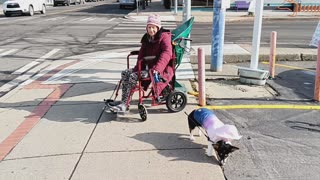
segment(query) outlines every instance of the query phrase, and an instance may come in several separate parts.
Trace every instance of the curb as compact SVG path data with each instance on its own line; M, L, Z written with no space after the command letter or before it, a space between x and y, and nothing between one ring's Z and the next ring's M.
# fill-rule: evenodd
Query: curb
M276 61L317 61L317 55L313 54L307 54L298 53L294 54L278 54L276 57ZM249 62L251 59L251 54L234 54L230 55L224 55L223 57L224 63L234 63ZM197 54L193 54L191 55L190 56L190 60L191 64L198 64L198 58ZM269 59L269 55L267 54L260 54L259 57L260 61L268 61ZM205 55L205 63L207 64L211 64L211 55Z

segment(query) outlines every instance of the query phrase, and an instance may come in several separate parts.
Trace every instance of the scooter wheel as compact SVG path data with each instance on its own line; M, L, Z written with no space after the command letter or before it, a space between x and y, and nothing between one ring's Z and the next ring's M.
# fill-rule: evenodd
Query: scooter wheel
M142 121L146 121L147 119L147 110L145 106L143 104L139 104L138 107L139 114L142 120Z

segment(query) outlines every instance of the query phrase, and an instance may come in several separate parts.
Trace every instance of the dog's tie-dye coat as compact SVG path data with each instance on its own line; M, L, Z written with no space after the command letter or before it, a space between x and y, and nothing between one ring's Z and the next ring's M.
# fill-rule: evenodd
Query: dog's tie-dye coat
M230 140L239 140L241 137L238 132L236 127L233 125L229 125L225 124L217 118L213 111L210 110L205 108L199 108L201 109L197 109L194 113L194 118L206 131L211 141L216 142L220 140L224 140L226 142L230 142Z

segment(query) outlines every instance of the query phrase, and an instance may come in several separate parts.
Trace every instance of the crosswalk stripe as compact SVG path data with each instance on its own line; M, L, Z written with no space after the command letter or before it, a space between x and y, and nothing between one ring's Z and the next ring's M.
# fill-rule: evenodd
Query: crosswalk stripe
M144 25L144 27L131 27L127 26L129 27L116 27L113 29L118 30L145 30L146 29ZM165 29L172 30L176 28L174 28L167 28Z
M60 20L66 18L65 16L61 16L63 17L57 17L44 20L46 21L53 21Z
M143 35L143 33L138 33L136 34L106 34L105 38L106 37L131 37L129 38L134 37L139 37L140 40Z
M33 67L37 65L41 62L50 57L62 49L54 49L52 50L46 54L39 58L31 62L19 69L12 73L13 74L18 75L22 74Z
M144 27L145 29L146 25L147 24L119 24L118 27ZM176 25L175 24L165 25L162 24L162 27L176 27Z
M141 24L146 25L146 22L148 21L143 22L139 21L140 22L134 21L123 21L125 22L121 22L121 24ZM171 22L163 22L160 24L165 25L176 25L176 23L175 22L169 23Z
M140 45L140 41L99 41L98 44L107 44L122 45Z
M4 49L0 49L0 54L3 50L4 52Z
M97 18L91 17L83 19L79 20L81 21L91 21Z
M12 54L19 49L12 49L8 51L6 51L1 53L0 56L1 57Z
M0 92L5 92L10 90L19 85L20 83L25 81L31 78L31 77L42 69L46 67L47 66L49 65L45 64L39 64L41 65L37 66L29 71L28 73L21 75L0 87Z
M116 18L111 18L113 19L109 19L108 21L112 21Z

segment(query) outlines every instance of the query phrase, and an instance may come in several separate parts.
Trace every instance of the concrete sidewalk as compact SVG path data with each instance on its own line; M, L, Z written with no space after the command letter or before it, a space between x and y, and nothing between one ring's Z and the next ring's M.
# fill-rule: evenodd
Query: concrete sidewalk
M131 179L192 179L196 177L203 180L209 177L220 180L225 179L216 159L205 156L206 138L202 137L198 138L193 142L188 139L189 132L185 112L190 112L197 107L196 97L188 96L188 104L184 111L178 113L168 113L165 106L150 107L149 102L145 102L148 110L148 120L143 123L140 119L137 108L137 101L133 101L130 113L124 116L117 116L103 110L104 104L102 100L110 97L119 78L121 70L126 69L126 56L129 49L101 52L71 57L65 60L52 62L41 72L42 76L37 77L11 91L0 99L2 117L0 121L0 179L35 179ZM183 75L179 77L179 82L184 84L188 90L192 90L188 77ZM193 72L191 65L189 71Z

